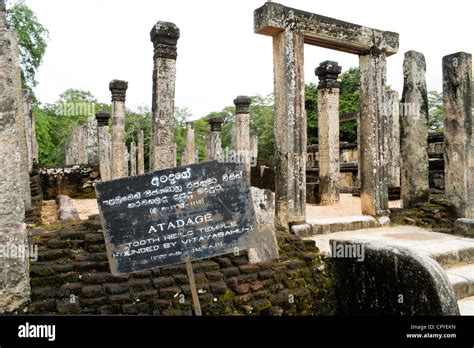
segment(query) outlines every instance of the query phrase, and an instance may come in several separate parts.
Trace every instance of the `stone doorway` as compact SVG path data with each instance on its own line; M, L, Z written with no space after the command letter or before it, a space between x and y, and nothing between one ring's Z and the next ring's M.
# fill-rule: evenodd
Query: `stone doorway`
M306 159L307 127L304 100L304 44L322 47L358 55L361 74L360 101L359 154L361 191L361 210L364 215L381 216L388 211L388 177L385 152L386 148L387 114L385 103L386 57L395 54L398 49L398 34L391 32L374 29L294 9L272 2L268 2L254 12L254 32L273 37L275 111L276 205L275 223L278 230L287 231L293 226L306 224Z

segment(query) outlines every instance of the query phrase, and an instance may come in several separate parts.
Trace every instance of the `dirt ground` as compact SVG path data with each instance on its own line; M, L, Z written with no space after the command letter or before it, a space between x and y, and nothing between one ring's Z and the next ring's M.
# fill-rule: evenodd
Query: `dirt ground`
M87 219L91 215L98 214L99 212L98 208L97 201L96 199L74 199L74 203L77 210L81 219Z
M43 225L46 225L51 224L57 221L58 219L58 207L55 201L56 200L46 200L48 201L43 201L43 203L41 213L41 217Z
M327 218L345 216L353 216L362 215L360 199L359 197L354 197L350 194L341 194L341 198L339 204L328 206L320 206L311 204L307 204L307 219ZM99 213L96 199L74 199L74 203L81 219L86 219L91 215L97 214ZM55 200L43 201L42 218L43 224L50 224L57 221L58 208ZM400 207L400 201L389 201L389 208L395 208Z
M337 204L329 206L320 206L311 204L307 204L306 209L307 219L328 218L346 216L355 216L362 215L361 206L361 201L359 197L353 197L352 194L340 194L340 202ZM395 201L389 201L389 208L396 208L400 207L400 201L399 200Z
M96 199L74 199L74 204L78 212L81 219L87 219L91 215L97 214L99 213ZM51 224L58 220L58 207L55 200L49 200L43 201L42 212L42 220L44 225Z

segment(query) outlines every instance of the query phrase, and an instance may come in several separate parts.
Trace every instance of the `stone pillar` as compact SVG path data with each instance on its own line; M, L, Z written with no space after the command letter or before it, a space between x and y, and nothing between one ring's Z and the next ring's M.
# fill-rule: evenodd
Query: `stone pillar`
M154 46L153 94L152 101L152 122L150 148L150 170L157 170L176 167L176 145L174 137L174 104L176 72L177 44L180 34L179 28L172 23L158 21L151 31L150 36Z
M236 151L236 134L237 130L236 129L236 122L234 122L231 126L230 134L231 138L231 149L234 151Z
M30 168L28 156L27 124L25 119L24 102L25 102L24 95L21 84L21 80L13 82L16 90L17 90L18 106L17 122L18 138L20 154L20 169L21 185L21 189L23 193L23 201L25 205L25 210L30 210L31 208L30 173ZM18 72L19 74L19 67Z
M445 197L455 207L458 217L474 219L474 135L472 115L472 102L471 98L472 88L472 55L464 52L460 52L443 57L443 96L444 118L445 166Z
M223 118L218 117L214 117L209 119L208 121L211 127L211 132L207 135L206 140L206 160L219 160L221 156L222 152L221 141L221 129L223 121Z
M99 166L98 143L98 130L97 121L93 115L87 120L86 139L87 139L86 148L87 164L94 166Z
M400 129L399 106L399 96L397 91L393 90L388 90L386 93L387 108L388 124L388 129L389 131L387 135L388 143L387 159L388 167L388 174L389 178L388 185L390 187L400 187Z
M130 176L130 169L129 165L130 161L130 152L127 145L125 145L124 159L125 167L125 172L127 177Z
M73 131L68 142L66 150L66 165L81 164L87 164L87 121L78 121L76 128Z
M18 41L14 30L7 27L5 1L0 0L0 122L0 245L9 254L0 256L0 314L13 313L25 306L29 300L30 291L29 276L29 263L27 258L11 256L12 246L24 249L27 243L27 235L26 226L23 222L25 218L25 184L24 179L28 174L28 169L23 170L20 146L20 140L21 134L26 135L18 127L18 122L20 117L24 120L20 70ZM23 164L27 163L27 159Z
M359 56L359 61L361 78L360 85L360 104L359 141L361 194L361 201L362 213L368 215L383 215L387 213L388 209L388 177L386 168L385 143L386 130L387 126L387 119L385 103L386 59L384 52L374 49L367 54Z
M112 179L111 166L111 149L110 138L109 125L110 113L105 111L96 113L96 117L98 126L98 143L99 165L100 175L102 181L107 181Z
M28 172L31 173L33 168L33 148L32 150L33 142L32 116L31 103L31 95L29 90L23 90L23 110L24 114L25 130L27 150Z
M255 134L251 133L250 136L250 142L251 156L250 160L251 166L255 166L257 165L258 155L258 136Z
M39 150L36 133L36 126L35 117L32 111L30 113L31 117L32 137L32 157L33 165L38 164L39 162Z
M246 96L239 96L234 100L234 104L236 108L235 135L235 147L236 155L245 165L248 174L248 178L250 178L250 107L251 101L250 97Z
M118 80L114 80L110 82L109 88L112 94L112 145L111 149L112 179L122 178L127 176L128 168L127 162L125 160L126 145L125 144L125 105L126 91L128 87L128 82Z
M290 225L304 223L306 219L306 162L307 126L305 109L304 62L303 48L304 44L303 34L289 20L284 30L273 35L274 83L275 107L274 129L275 139L275 227L281 231L289 231Z
M181 165L184 165L182 166L193 164L197 162L196 159L196 152L194 132L194 126L193 122L186 122L185 143L185 147L181 161Z
M428 202L430 197L429 186L429 171L428 148L427 137L428 139L428 101L425 77L426 67L425 59L422 53L414 51L407 51L405 55L403 66L404 80L404 85L400 107L401 109L401 127L400 131L401 147L401 197L403 208L412 208L418 203L423 203Z
M144 134L143 130L139 130L138 135L138 146L137 157L138 175L143 174L144 174L145 170L144 169Z
M331 61L325 61L319 65L315 72L320 81L318 87L318 102L319 118L318 116L319 161L320 181L319 188L321 200L321 205L331 205L339 202L340 194L340 186L339 182L340 178L339 141L339 83L337 80L342 69L337 62Z
M136 145L134 141L132 141L132 143L130 145L130 176L136 176L137 174L137 160L136 162L137 152Z

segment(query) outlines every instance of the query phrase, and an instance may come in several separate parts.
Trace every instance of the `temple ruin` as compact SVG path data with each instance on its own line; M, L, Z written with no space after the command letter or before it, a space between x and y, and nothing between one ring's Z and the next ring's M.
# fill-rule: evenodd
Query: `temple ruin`
M181 32L175 23L158 21L149 33L153 48L151 115L130 126L126 105L128 81L110 80L111 106L77 122L63 150L65 163L47 167L39 162L39 148L30 92L22 90L17 36L7 25L4 0L0 0L0 235L0 244L39 245L39 259L33 262L27 258L0 257L0 314L103 314L192 315L197 307L190 299L194 291L202 302L204 315L325 315L338 314L445 315L473 314L474 279L474 144L472 55L463 51L442 57L444 132L430 132L426 60L422 52L411 50L404 54L402 93L387 87L387 58L398 52L399 34L375 29L268 2L254 12L254 33L272 37L274 78L274 163L259 153L260 130L255 121L255 97L240 95L233 100L234 108L216 118L215 113L203 119L209 130L202 130L204 124L189 120L175 123L175 104L177 45ZM181 263L127 277L110 273L102 212L79 209L73 205L81 200L97 198L95 188L132 179L139 180L158 170L196 168L203 157L208 166L224 167L226 163L244 164L232 178L249 178L244 187L249 204L239 204L254 218L252 247L243 248L237 242L232 253L193 262L198 290L189 285L189 269ZM358 55L360 74L360 109L350 114L341 114L339 106L342 67L335 60L312 57L317 91L318 143L308 145L308 127L305 107L304 44ZM217 178L199 178L183 189L179 184L112 198L105 203L130 209L150 204L140 218L167 219L166 211L156 203L164 191L178 210L204 203L205 190L200 188L198 199L192 200L188 187L207 187ZM343 122L357 123L357 140L340 141L340 129ZM337 254L339 245L366 250L366 261ZM47 205L59 216L52 223L41 222L41 209ZM395 296L404 291L410 296L406 303L396 304L385 295ZM219 202L215 204L233 217L236 207ZM237 234L240 227L223 222L215 230L230 228ZM229 142L236 157L226 158ZM353 210L355 214L338 214L342 207ZM172 182L174 175L152 179ZM326 257L332 257L334 268L328 267ZM423 275L411 281L411 274ZM188 250L186 266L191 265ZM202 224L200 234L209 226Z

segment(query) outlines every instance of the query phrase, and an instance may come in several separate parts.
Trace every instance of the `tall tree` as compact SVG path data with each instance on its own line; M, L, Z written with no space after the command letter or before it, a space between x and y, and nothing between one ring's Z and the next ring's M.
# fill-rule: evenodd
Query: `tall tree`
M38 69L41 63L47 47L48 31L39 21L35 13L25 4L24 0L20 0L7 10L7 18L10 26L16 30L18 38L20 51L20 62L21 66L23 87L33 92L33 88L38 84L35 78Z

